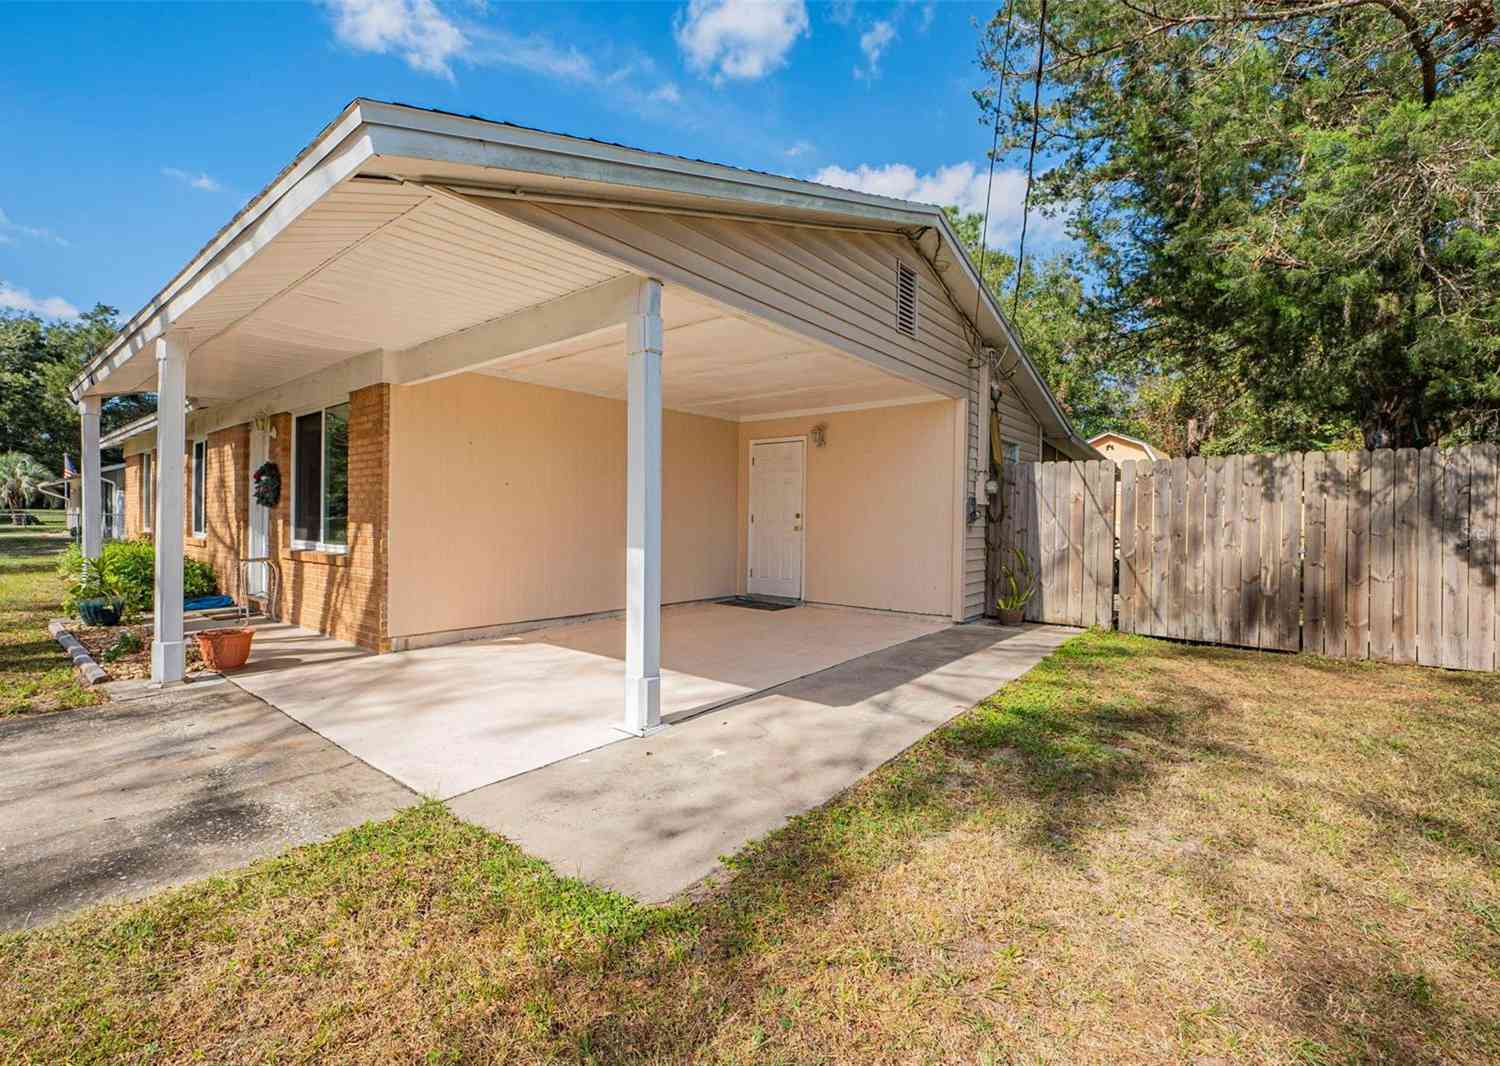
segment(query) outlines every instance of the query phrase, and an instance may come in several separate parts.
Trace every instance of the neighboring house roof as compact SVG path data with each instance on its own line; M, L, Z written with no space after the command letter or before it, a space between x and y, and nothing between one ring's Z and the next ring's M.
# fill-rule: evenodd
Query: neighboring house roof
M130 438L142 433L152 431L156 428L157 416L153 413L127 423L100 437L100 448L118 447Z
M1101 441L1107 438L1114 438L1134 445L1144 450L1152 460L1159 460L1169 458L1167 455L1144 440L1116 431L1105 431L1088 439L1088 444L1097 449Z
M176 276L125 324L118 335L73 381L73 395L148 390L139 366L106 388L102 383L259 251L285 221L298 215L336 184L358 178L476 190L523 199L662 211L712 213L749 220L902 234L913 242L936 270L956 308L971 321L982 345L999 353L1001 365L1053 446L1078 459L1099 455L1078 434L1025 353L1021 340L979 275L940 207L832 187L807 181L445 112L361 98L354 100L256 196L223 227Z

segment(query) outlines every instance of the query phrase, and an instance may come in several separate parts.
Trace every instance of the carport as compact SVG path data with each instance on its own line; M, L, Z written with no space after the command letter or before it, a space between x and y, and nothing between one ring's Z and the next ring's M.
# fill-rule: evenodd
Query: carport
M77 377L86 476L97 462L99 408L105 396L154 391L156 420L125 441L127 509L156 544L153 681L170 685L183 677L182 558L209 563L230 596L262 602L287 631L264 633L245 685L353 743L374 737L418 787L445 795L510 771L479 738L516 726L529 739L509 746L517 772L604 739L599 722L648 737L671 715L714 705L984 613L990 427L1013 437L1018 455L1040 457L1044 445L1087 453L1024 354L941 209L473 118L357 99L207 244ZM719 603L748 595L801 606L762 614ZM85 493L85 553L97 552L98 500ZM452 711L425 742L407 741L438 703ZM583 716L564 740L559 706Z

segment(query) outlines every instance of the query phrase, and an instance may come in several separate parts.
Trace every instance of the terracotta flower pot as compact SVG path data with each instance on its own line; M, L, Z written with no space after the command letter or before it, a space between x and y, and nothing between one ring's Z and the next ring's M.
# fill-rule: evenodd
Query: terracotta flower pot
M999 621L1004 625L1020 625L1024 620L1024 609L1009 609L999 608L998 613Z
M194 634L201 655L208 669L221 672L236 669L243 666L248 659L255 630L248 627L228 627L201 631Z

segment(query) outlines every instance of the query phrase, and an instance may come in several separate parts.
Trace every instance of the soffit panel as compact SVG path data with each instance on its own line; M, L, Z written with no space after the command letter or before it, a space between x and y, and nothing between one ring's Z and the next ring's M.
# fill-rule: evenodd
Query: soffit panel
M862 361L743 316L723 306L669 284L663 294L663 404L670 409L734 420L816 409L944 399L938 393L882 371ZM497 377L624 400L626 393L625 331L623 326L535 351L483 372Z
M614 261L523 225L442 196L387 183L354 180L331 192L181 321L192 337L188 385L192 395L227 400L253 394L371 350L395 351L494 319L628 273Z

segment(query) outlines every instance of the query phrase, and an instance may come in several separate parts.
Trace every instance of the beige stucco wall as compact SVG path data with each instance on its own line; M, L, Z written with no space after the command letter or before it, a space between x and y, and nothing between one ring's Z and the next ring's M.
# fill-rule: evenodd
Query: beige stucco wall
M626 470L624 403L472 373L391 390L390 633L397 637L623 609ZM737 461L738 440L735 423L667 411L663 420L663 601L670 603L735 593Z
M955 406L951 400L739 424L738 558L737 579L743 593L747 574L750 446L753 440L807 435L814 425L826 424L826 447L807 446L804 599L814 602L943 615L952 614L955 488L954 477Z

